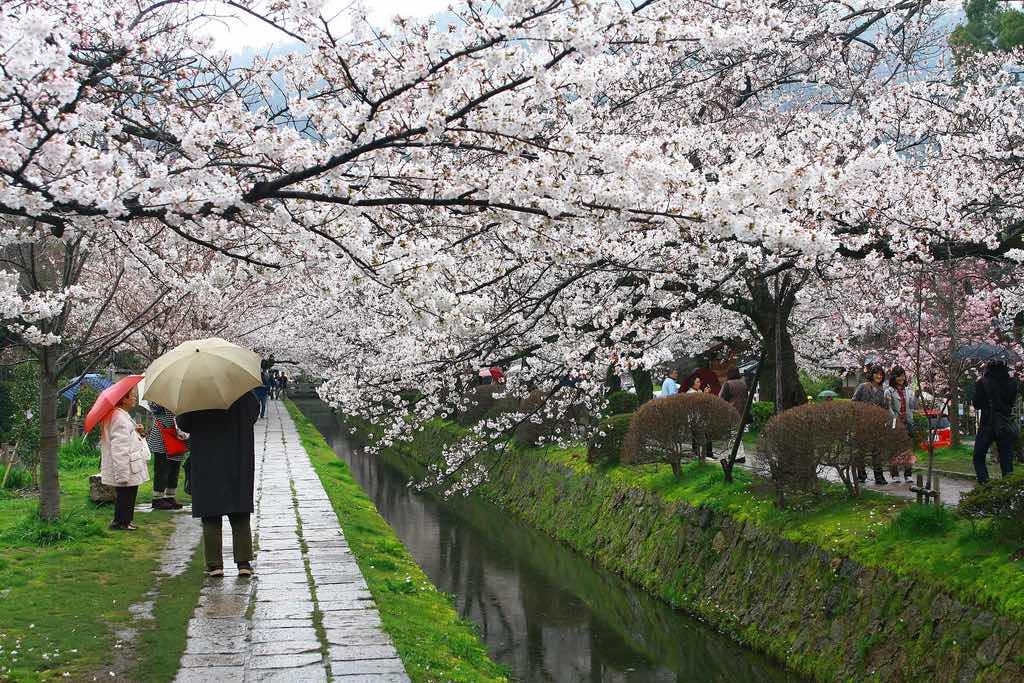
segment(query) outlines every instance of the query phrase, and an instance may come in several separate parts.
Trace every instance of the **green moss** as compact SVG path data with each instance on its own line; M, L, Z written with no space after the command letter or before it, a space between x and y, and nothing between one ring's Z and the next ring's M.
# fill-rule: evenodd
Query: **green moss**
M384 628L392 638L409 675L415 681L507 681L508 677L506 669L491 660L473 625L459 618L449 597L437 590L418 566L353 478L346 464L340 461L313 425L288 401L286 405L297 426L302 443L310 457L336 512L350 547L359 565L380 612ZM429 437L439 439L449 438L459 430L438 421Z

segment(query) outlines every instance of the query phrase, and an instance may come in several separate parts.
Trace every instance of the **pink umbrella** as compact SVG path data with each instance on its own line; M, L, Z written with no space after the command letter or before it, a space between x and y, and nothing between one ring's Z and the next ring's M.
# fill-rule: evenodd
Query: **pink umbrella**
M85 432L88 432L111 413L128 393L143 379L144 375L130 375L120 380L100 393L86 417L84 426Z

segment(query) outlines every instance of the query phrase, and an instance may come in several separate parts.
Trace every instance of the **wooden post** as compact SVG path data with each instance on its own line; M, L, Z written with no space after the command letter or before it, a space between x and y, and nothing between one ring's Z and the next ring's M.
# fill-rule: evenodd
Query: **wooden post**
M941 504L940 483L940 477L937 475L935 475L933 483L933 487L932 496L934 500L934 504L938 506L942 505Z
M917 501L918 505L922 503L923 495L923 476L922 472L918 471L916 475L916 485L915 489Z

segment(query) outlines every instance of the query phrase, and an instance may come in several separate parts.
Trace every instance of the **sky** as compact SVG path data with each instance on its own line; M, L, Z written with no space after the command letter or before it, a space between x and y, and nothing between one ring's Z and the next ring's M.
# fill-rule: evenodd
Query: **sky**
M255 49L260 50L288 44L292 39L265 23L216 0L208 0L204 5L204 10L208 13L217 15L220 19L207 21L202 32L215 38L215 47L233 54ZM370 20L375 23L385 23L395 15L421 17L444 11L453 0L365 0ZM331 20L332 29L336 28L342 34L347 24L347 9L354 4L351 0L326 0L321 11L322 16ZM267 6L266 0L261 0L256 6Z

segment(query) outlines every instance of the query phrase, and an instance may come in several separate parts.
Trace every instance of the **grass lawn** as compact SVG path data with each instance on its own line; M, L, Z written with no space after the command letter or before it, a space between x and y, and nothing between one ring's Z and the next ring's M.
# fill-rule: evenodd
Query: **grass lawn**
M36 518L37 498L0 492L0 680L33 681L56 679L91 680L93 676L114 670L117 680L170 681L184 646L185 628L195 600L185 585L162 586L156 604L159 620L140 631L138 643L116 647L115 629L131 621L129 606L144 599L155 583L154 571L161 551L174 526L171 513L161 512L136 515L137 533L108 531L113 508L93 506L88 500L88 476L98 470L98 464L60 471L62 518L56 525L42 525ZM140 502L149 502L151 487L146 483L140 490Z
M379 609L385 631L391 636L412 681L448 681L467 682L508 680L506 669L491 660L473 625L459 618L448 596L438 591L418 566L387 523L378 513L374 505L351 476L347 464L339 459L320 434L291 401L286 401L287 408L297 426L302 443L308 453L334 507L347 540Z

